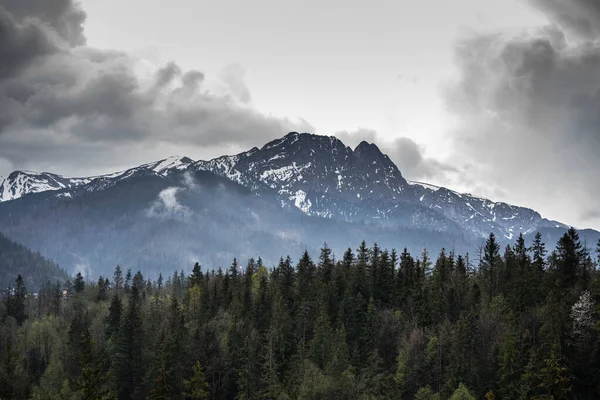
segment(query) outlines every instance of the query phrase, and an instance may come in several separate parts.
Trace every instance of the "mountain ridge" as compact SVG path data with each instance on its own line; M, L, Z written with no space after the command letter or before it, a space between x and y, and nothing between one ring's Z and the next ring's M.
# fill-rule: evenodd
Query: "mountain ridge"
M152 276L193 265L196 260L204 265L227 266L235 256L242 262L260 254L267 265L275 265L282 253L298 256L306 249L314 258L325 240L336 255L341 256L348 247L364 240L377 243L383 248L405 248L417 255L426 248L433 253L449 247L458 254L475 253L490 232L494 232L502 245L512 244L519 233L525 233L527 242L540 230L551 243L566 231L566 225L543 218L534 210L460 193L441 187L406 180L396 165L375 145L364 142L351 149L335 137L292 132L281 138L237 154L217 157L207 161L174 156L110 174L85 178L69 178L48 173L25 175L20 171L3 184L31 179L30 185L22 185L11 192L12 199L0 203L0 230L13 240L40 251L43 256L55 260L68 271L83 271L87 276L108 274L115 265L141 270ZM600 238L598 231L586 231L581 233L593 244Z
M436 230L455 229L455 224L479 237L494 232L510 241L518 233L530 233L537 229L554 227L567 228L565 224L544 218L535 210L456 191L422 182L407 181L393 161L373 143L362 141L353 149L334 136L328 136L305 133L291 132L282 137L235 155L226 155L207 160L195 161L187 157L173 156L114 173L89 177L71 178L48 172L14 171L0 183L0 202L14 200L32 193L54 191L58 197L71 197L81 190L91 192L102 190L136 174L148 173L167 178L175 172L208 171L238 183L258 195L276 196L282 207L294 207L309 215L325 218L337 218L347 222L367 221L384 224L425 227Z

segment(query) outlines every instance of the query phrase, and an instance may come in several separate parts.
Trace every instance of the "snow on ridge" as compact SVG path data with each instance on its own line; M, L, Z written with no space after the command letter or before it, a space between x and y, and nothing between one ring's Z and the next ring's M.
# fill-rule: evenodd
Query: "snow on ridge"
M0 202L18 199L23 196L30 193L39 193L49 191L56 191L73 188L85 185L97 180L104 179L126 178L138 171L146 169L163 175L169 170L176 169L180 170L186 168L191 162L186 161L184 157L172 156L163 160L108 174L86 177L69 177L47 172L39 172L23 170L14 171L7 177L0 181Z
M442 189L442 187L426 183L415 181L408 181L407 179L407 183L412 186L420 186L424 188L429 189L433 191L437 191L440 189Z
M184 161L183 157L177 156L171 156L157 163L156 162L152 170L158 173L162 172L166 170L175 169L184 169L191 163Z

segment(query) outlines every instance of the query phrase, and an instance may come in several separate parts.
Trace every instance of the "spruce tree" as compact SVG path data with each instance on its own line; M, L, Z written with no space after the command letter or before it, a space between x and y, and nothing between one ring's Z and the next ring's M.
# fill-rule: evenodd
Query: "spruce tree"
M131 284L132 274L131 269L127 269L127 270L124 281L123 288L125 292L125 293L129 293L129 292L131 288Z
M489 302L491 302L496 290L496 286L497 280L495 268L497 266L499 258L499 245L497 242L494 234L491 232L484 246L484 254L482 260L483 263L482 266L487 277L487 281L489 297Z
M84 292L85 286L85 281L81 272L78 272L76 275L73 286L74 291L76 294L80 294Z
M572 226L559 240L557 246L558 267L556 271L558 282L557 282L561 289L565 290L572 286L582 275L582 271L581 266L583 258L583 250L578 233Z
M209 395L208 390L208 384L205 377L202 367L199 361L196 361L193 368L193 375L189 380L185 380L184 384L185 388L184 396L188 399L195 400L200 400L207 399Z
M116 265L113 275L113 285L114 289L117 294L120 294L123 289L123 278L122 271L120 265Z
M24 284L23 277L19 274L15 280L14 295L10 301L7 306L8 312L9 315L15 318L19 326L24 322L27 317L26 312L26 304L27 290ZM10 288L9 290L9 299L10 297Z
M137 286L132 287L126 314L123 317L116 344L116 349L114 371L114 375L116 378L116 387L119 399L125 400L132 399L134 400L143 398L143 391L142 380L144 376L143 347L142 315L141 314L140 297Z
M107 337L111 338L118 333L121 323L122 306L122 302L120 297L116 292L112 297L107 318L107 322L106 333Z
M108 293L107 295L108 289L108 280L105 280L101 275L98 280L97 286L98 288L98 293L96 299L98 302L104 301L108 299Z

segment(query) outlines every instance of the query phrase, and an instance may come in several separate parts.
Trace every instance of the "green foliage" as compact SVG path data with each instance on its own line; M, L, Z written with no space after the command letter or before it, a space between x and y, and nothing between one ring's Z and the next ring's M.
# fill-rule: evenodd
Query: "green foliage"
M572 389L568 375L568 369L564 364L562 358L559 353L558 345L554 344L549 358L545 360L545 367L541 369L541 382L539 385L544 395L555 400L561 400L566 398L567 394L571 392Z
M193 368L193 376L188 380L184 381L185 390L184 395L188 398L194 400L200 400L208 398L208 384L205 377L203 370L199 361L196 361Z
M450 400L476 400L474 395L470 392L468 388L461 383L458 387L454 392L450 398Z
M104 278L86 282L82 274L65 283L45 281L36 298L27 293L24 277L15 279L10 291L3 293L0 321L0 398L122 399L474 399L474 392L488 399L542 399L595 398L600 382L597 369L600 364L599 328L600 276L574 231L568 231L549 258L539 235L529 250L521 236L500 255L498 242L491 236L482 252L481 268L473 270L468 257L442 251L434 262L425 250L418 260L405 251L399 254L362 242L355 254L349 249L338 262L325 245L316 264L306 251L295 265L288 256L271 269L259 260L250 260L244 270L235 261L228 270L206 271L196 263L188 277L179 269L166 279L149 282L140 273L115 268L112 285Z
M4 289L9 285L14 283L16 275L21 275L23 278L23 284L33 291L37 291L49 280L54 283L57 280L63 281L68 278L66 272L57 265L50 261L45 259L38 253L34 253L25 247L12 241L0 233L0 288Z
M440 400L440 395L437 393L433 392L433 391L429 386L425 386L427 387L420 388L417 392L414 397L414 400Z

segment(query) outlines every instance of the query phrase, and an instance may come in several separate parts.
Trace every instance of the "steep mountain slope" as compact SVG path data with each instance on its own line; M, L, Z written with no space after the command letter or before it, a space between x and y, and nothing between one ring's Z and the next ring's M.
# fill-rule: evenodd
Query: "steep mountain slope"
M432 252L451 247L458 252L474 252L490 232L495 232L501 242L510 243L520 231L530 236L541 230L553 241L566 231L566 225L545 219L533 210L456 192L424 183L407 181L394 163L373 144L362 142L353 150L336 138L293 132L264 146L235 155L194 162L189 158L173 157L108 175L86 178L68 178L48 173L16 172L3 181L0 208L0 231L51 258L72 273L78 270L107 275L117 263L153 275L174 269L188 268L196 260L213 265L227 266L235 255L242 261L261 254L267 263L275 263L283 252L297 257L303 249L309 249L314 255L325 240L339 256L349 246L356 246L363 239L378 243L383 247L407 248L414 253L420 253L425 246ZM595 243L600 233L590 230L582 235L591 243Z
M210 171L233 180L259 193L267 187L277 192L283 204L296 207L309 215L316 215L329 218L340 218L346 221L365 221L409 227L418 227L441 231L460 229L478 236L485 236L492 232L509 240L520 232L529 233L541 228L566 227L562 224L544 219L536 212L530 209L492 201L468 194L462 194L446 189L422 183L406 181L394 163L373 144L362 142L353 150L334 137L303 134L293 132L280 139L270 142L260 149L255 148L235 156L225 156L209 161L200 161L192 165L198 169Z
M496 202L480 197L469 194L459 193L445 188L419 182L410 182L413 202L417 201L427 207L436 209L447 217L457 222L465 229L481 236L485 236L493 232L506 239L510 240L521 232L527 234L543 228L568 228L567 225L542 218L540 214L533 210L528 208L516 206L501 202Z
M356 246L365 238L389 248L405 246L418 253L426 246L437 249L449 243L464 251L468 245L460 232L437 233L416 228L408 230L347 222L307 215L294 207L282 208L275 195L256 196L248 189L230 180L206 171L181 171L168 176L158 176L145 171L100 191L88 191L83 187L72 193L71 197L59 196L63 193L49 192L28 195L16 200L0 203L0 227L10 236L55 259L72 273L78 270L94 275L109 275L116 264L121 264L124 268L141 269L148 276L157 276L159 272L169 272L175 269L189 269L197 259L205 265L227 267L235 256L243 263L250 257L262 256L267 266L276 263L283 252L298 257L305 248L316 256L319 247L326 241L339 257L348 246Z
M294 206L307 214L330 218L339 218L346 221L360 220L374 211L368 210L376 205L384 205L397 202L402 188L406 186L406 182L395 165L373 145L363 142L354 151L335 138L308 134L290 133L283 138L270 142L260 149L253 149L235 156L225 156L206 162L201 160L193 165L198 169L210 171L233 180L260 194L266 189L274 190L279 196L284 205Z
M25 285L29 291L36 291L49 279L53 284L56 280L63 281L68 279L66 272L57 265L36 253L31 252L28 248L14 242L0 233L0 287L2 290L14 284L16 278L20 273L24 280Z

